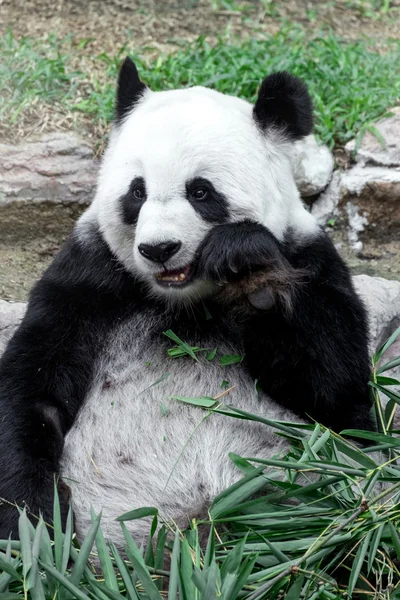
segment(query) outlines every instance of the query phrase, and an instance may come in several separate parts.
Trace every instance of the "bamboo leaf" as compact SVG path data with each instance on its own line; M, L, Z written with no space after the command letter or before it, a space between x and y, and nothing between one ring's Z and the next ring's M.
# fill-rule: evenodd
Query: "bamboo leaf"
M65 574L68 564L70 556L71 546L73 534L73 516L72 507L70 504L68 512L66 525L65 530L63 548L61 566L61 573Z
M400 538L399 534L392 521L389 521L388 525L389 525L390 534L392 539L393 544L393 548L394 548L398 559L400 559Z
M36 584L37 578L39 573L38 568L38 561L40 549L41 539L42 532L44 525L42 518L40 518L39 523L36 529L33 541L32 548L32 565L27 577L26 582L26 589L32 591ZM39 585L36 591L37 595L40 595L40 588Z
M303 574L302 576L297 577L295 581L291 586L285 596L285 600L299 600L302 588L303 588L305 578Z
M125 596L124 596L118 592L109 588L104 584L101 583L97 581L93 581L94 586L103 593L106 597L111 599L112 600L125 600Z
M5 559L3 554L1 552L0 554L0 570L8 574L8 575L16 580L21 580L21 577L17 571L12 563Z
M20 515L18 523L19 536L21 544L21 554L23 570L23 575L25 582L26 587L28 583L26 580L29 572L32 566L32 543L30 531L30 524L26 512L25 507ZM25 588L29 590L31 588L27 587Z
M95 539L99 526L101 518L101 513L92 520L92 524L82 544L78 555L71 573L70 579L71 583L75 586L79 585L85 568L91 551L94 543Z
M388 362L383 365L377 370L377 374L380 374L396 367L400 365L400 356Z
M366 554L372 535L372 531L369 531L363 540L359 545L352 567L348 587L348 597L351 598L359 576L365 559Z
M13 560L11 557L11 553L12 545L11 539L9 539L8 542L5 555L0 552L0 568L3 572L0 576L0 594L8 590L8 585L11 581L15 579L19 580L20 578L15 568L19 563L18 557ZM13 573L9 573L2 569L2 564L8 564L14 569L14 573L17 577L13 576Z
M397 339L400 335L400 327L398 327L381 347L377 352L374 357L374 362L376 365L379 361L381 357L388 349Z
M131 600L139 600L139 597L134 586L133 585L131 577L127 567L121 557L115 545L113 543L111 546L111 551L123 580L126 589L127 597ZM117 583L116 591L118 591L118 585ZM114 589L113 587L109 589Z
M180 339L173 331L169 330L163 333L170 339L176 343L180 349L181 349L192 358L198 363L198 359L195 354L192 348L187 344Z
M61 514L58 491L57 482L55 478L54 483L54 493L53 516L54 547L55 561L55 565L57 570L61 573L62 566L63 544L63 538L62 527Z
M243 356L239 355L222 355L220 359L220 365L223 366L228 366L230 365L239 363L243 361Z
M121 522L124 521L129 521L143 518L149 516L154 516L158 515L158 509L154 507L143 507L128 512L116 518L116 520Z
M385 523L382 523L373 533L371 540L368 556L368 566L367 564L368 570L368 575L373 567L376 555L381 539L385 527Z
M120 523L126 541L130 559L138 577L142 584L150 600L161 600L161 596L150 575L139 549L127 529L124 522Z
M114 569L110 555L104 537L103 533L100 526L97 530L95 538L95 542L98 553L99 560L101 565L102 572L104 579L105 585L110 589L118 592L119 590L118 584ZM95 515L92 509L92 522L95 518Z
M169 590L168 597L172 600L177 600L178 596L179 576L180 543L179 531L177 530L175 534L175 538L173 548L171 559L171 563L169 585Z
M258 558L257 554L249 556L244 560L239 569L235 578L235 581L231 580L223 589L223 600L229 600L237 598L244 585L246 585L248 581L249 577L253 570L256 562ZM231 572L230 575L234 575Z
M179 575L180 575L181 597L190 600L194 600L196 593L196 589L192 577L194 567L189 545L189 544L186 538L184 538L181 544L181 557Z
M45 526L42 531L41 540L40 554L39 556L40 560L46 564L54 566L54 560L52 548L52 544L50 538L47 527ZM54 597L56 590L56 583L50 574L47 574L47 580L48 592L51 597Z
M87 600L88 596L72 583L70 579L68 579L53 567L44 563L39 559L39 563L44 570L48 573L56 580L67 590L73 594L77 600Z
M204 397L193 398L178 396L172 396L171 398L176 400L204 408L211 408L219 403L213 398L204 396Z

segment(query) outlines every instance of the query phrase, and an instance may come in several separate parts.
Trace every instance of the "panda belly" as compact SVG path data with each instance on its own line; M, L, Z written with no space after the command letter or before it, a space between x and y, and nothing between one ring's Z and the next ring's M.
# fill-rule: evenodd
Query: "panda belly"
M256 395L254 383L241 364L228 367L220 367L218 359L195 361L188 356L176 359L168 358L167 349L173 345L162 333L156 335L144 317L123 326L110 340L107 353L98 363L94 381L73 427L67 436L62 461L61 477L70 486L78 537L84 536L90 525L90 508L103 513L102 524L104 535L122 545L121 527L115 518L127 511L144 506L157 506L163 519L174 521L183 528L192 517L206 517L208 507L213 498L240 478L241 474L227 456L230 451L245 456L270 456L285 448L285 442L267 426L212 413L206 419L207 411L171 398L175 396L191 397L206 396L214 397L222 393L221 382L226 379L235 388L224 397L225 402L254 413L263 414L275 419L294 419L293 415L262 394ZM220 340L199 340L197 335L195 340L184 340L202 347L218 347L219 353L232 353L236 350ZM149 532L148 521L143 520L127 523L139 543Z

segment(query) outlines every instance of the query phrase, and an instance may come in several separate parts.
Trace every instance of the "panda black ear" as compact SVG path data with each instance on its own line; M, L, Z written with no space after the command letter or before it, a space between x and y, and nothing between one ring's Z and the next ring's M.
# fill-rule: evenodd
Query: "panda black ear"
M142 95L146 89L146 85L140 80L136 66L128 55L123 62L119 72L115 108L115 114L117 122L121 121L125 115L129 112Z
M264 130L271 128L281 130L290 140L297 140L311 133L313 126L313 111L311 99L307 88L301 80L287 72L283 71L272 74L265 78L261 85L256 103L253 110L254 117L259 126Z

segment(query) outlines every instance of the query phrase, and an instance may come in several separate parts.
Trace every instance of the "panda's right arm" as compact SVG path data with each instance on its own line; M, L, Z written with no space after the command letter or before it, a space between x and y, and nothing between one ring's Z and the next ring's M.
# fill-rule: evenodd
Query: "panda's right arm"
M64 439L76 416L91 382L95 361L111 322L115 318L127 284L120 270L114 268L115 261L95 231L89 244L83 245L74 234L32 291L25 318L9 344L0 362L0 539L17 534L18 512L14 506L26 507L33 518L41 512L46 520L52 520L54 481L58 474ZM67 488L60 481L59 490L64 520L67 512Z
M328 236L322 231L317 230L306 239L297 240L293 235L282 243L263 225L249 221L215 226L199 248L199 268L203 276L221 286L219 294L220 301L229 304L237 314L242 325L242 340L247 368L264 391L276 401L303 416L308 416L338 431L347 428L374 429L374 424L370 415L371 403L368 383L370 372L366 310L353 287L349 271Z

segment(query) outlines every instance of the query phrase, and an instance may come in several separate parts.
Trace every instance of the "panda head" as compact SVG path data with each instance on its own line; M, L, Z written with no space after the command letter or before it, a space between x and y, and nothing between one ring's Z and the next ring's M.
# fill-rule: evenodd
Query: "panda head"
M153 93L140 79L134 63L127 57L120 70L116 102L116 119L101 168L97 193L90 211L95 212L102 234L113 252L129 271L146 284L153 293L175 300L195 299L212 293L211 284L201 279L201 274L194 277L197 249L208 232L218 224L231 223L248 219L264 224L281 241L289 229L301 237L309 235L316 227L315 221L303 206L294 182L291 163L291 149L295 141L310 133L312 126L312 105L305 84L287 72L271 74L262 83L254 106L243 100L201 87Z

